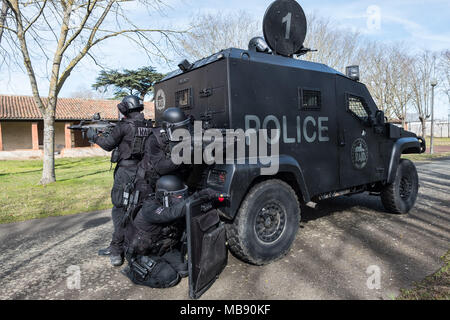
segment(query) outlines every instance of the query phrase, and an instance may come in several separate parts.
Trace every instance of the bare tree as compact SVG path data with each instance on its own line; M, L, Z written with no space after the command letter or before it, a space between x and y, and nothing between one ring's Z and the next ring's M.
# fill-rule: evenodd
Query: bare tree
M261 34L260 25L258 21L251 15L243 10L239 12L231 14L224 14L220 12L214 13L199 14L192 19L189 25L191 30L184 36L179 38L181 45L185 51L186 56L196 60L209 56L224 49L232 47L241 48L247 48L250 39Z
M379 109L383 110L388 119L392 119L394 115L393 107L394 95L392 88L393 79L390 71L389 58L386 52L387 48L375 42L371 43L367 43L366 48L359 58L361 62L357 63L361 66L361 79L367 86Z
M311 52L302 58L306 60L325 64L340 71L344 71L346 66L357 63L359 51L361 47L362 41L361 37L358 33L351 30L340 28L330 19L323 18L313 14L307 16L308 30L304 44L306 47L317 50L317 52Z
M430 107L431 85L431 78L433 77L435 70L435 61L436 55L429 51L425 51L416 57L414 67L415 71L410 74L411 78L413 96L412 97L414 107L419 116L422 127L422 136L426 137L426 122L429 117L430 119Z
M450 50L446 50L441 53L439 64L439 74L441 75L440 83L441 81L443 91L447 96L449 100L449 105L450 103ZM450 111L450 106L449 109Z
M107 91L94 91L90 88L86 86L82 85L81 85L77 87L77 89L71 92L70 95L71 98L90 99L98 100L99 99L108 99L109 97Z
M414 58L409 55L404 47L393 47L390 53L389 63L391 67L392 77L392 89L394 97L393 110L394 114L402 121L402 126L405 127L408 107L413 97L412 84L410 74L414 72L413 66L414 64Z
M405 125L407 110L412 98L412 83L410 74L413 72L414 59L407 52L406 48L399 44L393 45L382 45L376 42L371 43L367 43L361 53L360 61L364 65L362 80L368 87L379 108L385 112L386 116L390 119L400 119L404 127Z
M6 18L8 11L9 8L6 2L6 0L2 0L2 4L0 14L0 45L1 43L1 42L3 34L3 27L6 20Z
M171 44L176 33L175 31L135 25L130 19L129 4L134 3L143 5L153 12L159 10L164 4L162 0L140 0L136 1L114 0L31 0L27 1L11 0L3 0L7 5L10 11L0 29L4 32L3 37L9 48L4 48L4 52L11 52L10 59L22 57L22 65L26 69L30 82L35 103L39 108L44 120L44 157L41 184L47 184L56 181L54 166L54 132L55 110L58 96L63 86L70 75L79 62L87 56L92 58L97 63L92 49L108 39L120 36L142 47L148 56L167 58L161 46ZM43 99L38 84L38 72L43 69L47 74L49 90L47 99Z

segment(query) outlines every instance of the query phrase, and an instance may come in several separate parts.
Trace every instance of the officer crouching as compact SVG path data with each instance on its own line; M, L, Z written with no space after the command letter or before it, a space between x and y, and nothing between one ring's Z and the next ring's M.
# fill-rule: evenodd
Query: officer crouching
M133 283L154 288L167 288L175 285L184 277L188 275L188 270L183 241L183 232L185 228L184 215L185 217L185 206L188 199L188 189L181 179L175 176L163 176L156 182L156 192L148 196L134 219L127 224L125 235L126 258L129 263L127 267L122 271ZM199 198L212 199L216 196L216 192L210 189L205 189L192 195L191 198Z
M117 164L114 174L114 184L111 193L112 202L114 206L112 210L112 217L114 228L112 239L109 247L99 251L99 255L110 255L110 261L113 266L121 266L124 261L124 251L123 247L124 235L124 229L122 222L125 212L126 200L126 196L132 190L127 190L132 184L135 179L138 164L143 157L145 140L151 134L152 122L146 121L142 112L144 109L143 101L135 96L126 96L118 106L120 113L126 117L117 124L109 136L99 136L95 130L91 129L87 132L87 136L90 141L97 144L103 149L107 151L112 151L114 150L111 161Z

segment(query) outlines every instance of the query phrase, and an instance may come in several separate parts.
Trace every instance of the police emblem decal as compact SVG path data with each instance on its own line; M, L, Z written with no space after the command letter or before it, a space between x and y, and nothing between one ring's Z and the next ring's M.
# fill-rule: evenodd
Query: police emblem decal
M161 89L160 88L157 92L155 100L155 104L156 108L158 111L162 111L165 109L166 101L166 97L164 91Z
M353 165L356 169L360 170L366 167L368 161L369 155L368 147L367 144L364 139L360 138L353 142L352 147L351 153L352 157L352 161Z

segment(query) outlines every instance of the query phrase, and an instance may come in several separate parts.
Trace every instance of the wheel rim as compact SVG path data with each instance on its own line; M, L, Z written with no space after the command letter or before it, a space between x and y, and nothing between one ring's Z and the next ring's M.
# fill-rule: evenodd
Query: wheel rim
M286 212L284 208L277 203L271 202L264 205L263 207L258 213L256 217L255 232L259 240L265 243L270 243L274 242L279 239L285 228L286 224Z
M404 200L408 199L411 196L412 192L412 183L409 177L402 177L399 188L400 193L400 197Z

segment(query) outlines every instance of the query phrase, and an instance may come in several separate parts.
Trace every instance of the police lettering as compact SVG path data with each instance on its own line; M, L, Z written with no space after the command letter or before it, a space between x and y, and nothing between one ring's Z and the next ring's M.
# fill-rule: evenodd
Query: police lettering
M282 137L282 142L287 144L294 143L301 143L304 141L308 143L321 142L328 142L330 139L328 135L329 130L328 125L329 117L319 117L307 116L303 119L299 116L296 117L295 126L296 124L296 136L294 137L288 135L288 127L294 123L288 123L288 118L284 115L281 122L275 115L269 115L264 118L261 125L261 121L259 117L255 115L245 115L245 130L252 129L258 130L261 129L278 129L279 134L274 137L271 137L271 142L273 143Z
M138 130L137 132L137 136L142 137L146 137L150 135L151 128L150 130L150 128L142 127L138 127L137 130Z

